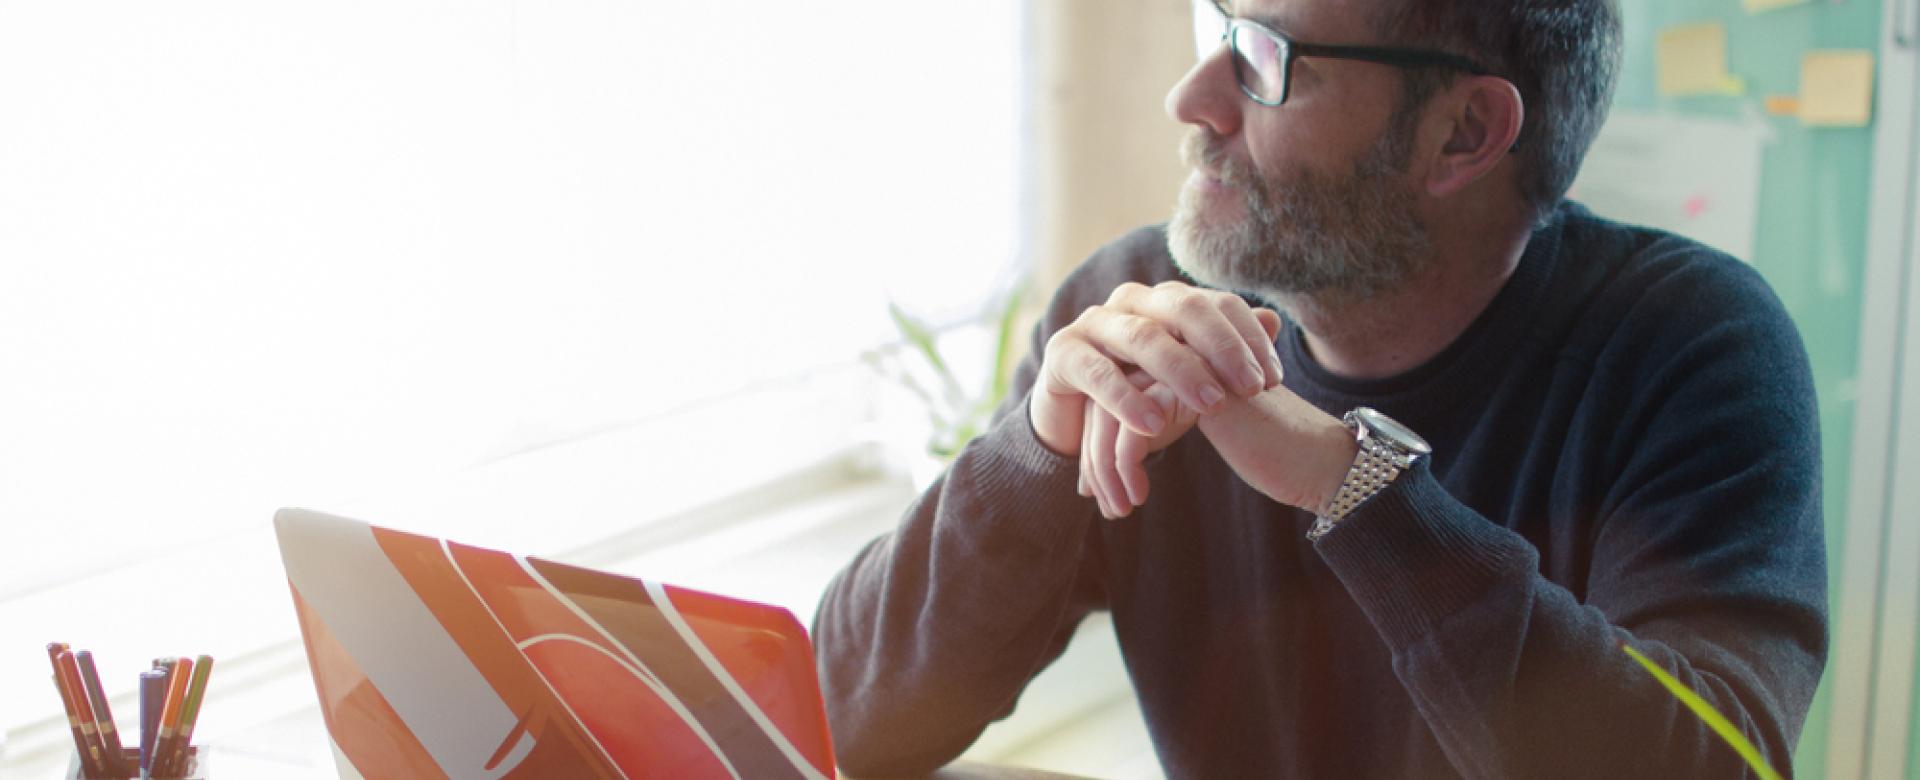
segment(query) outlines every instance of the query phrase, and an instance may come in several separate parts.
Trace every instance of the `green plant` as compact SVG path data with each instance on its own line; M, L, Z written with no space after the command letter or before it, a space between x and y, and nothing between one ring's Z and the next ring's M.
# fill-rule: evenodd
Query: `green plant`
M993 372L983 392L969 392L941 352L936 330L895 303L889 303L889 313L902 338L902 344L868 355L866 360L878 371L899 383L922 402L932 424L926 451L943 460L949 460L985 428L992 413L1008 393L1015 357L1016 327L1025 285L1014 285L1000 302L986 311L995 317ZM932 387L903 362L898 353L904 347L917 355L932 378Z
M1685 685L1633 648L1623 643L1621 649L1640 664L1674 696L1684 704L1713 730L1743 758L1763 780L1779 780L1782 776L1765 762L1758 751L1725 716L1720 713L1694 691Z

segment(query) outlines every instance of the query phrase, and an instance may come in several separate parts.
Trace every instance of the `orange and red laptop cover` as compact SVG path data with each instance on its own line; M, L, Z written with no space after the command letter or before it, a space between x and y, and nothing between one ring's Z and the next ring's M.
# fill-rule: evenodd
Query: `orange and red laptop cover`
M282 509L275 517L276 530L321 707L343 778L834 778L834 762L812 655L804 630L787 610L653 582L411 534L299 509Z

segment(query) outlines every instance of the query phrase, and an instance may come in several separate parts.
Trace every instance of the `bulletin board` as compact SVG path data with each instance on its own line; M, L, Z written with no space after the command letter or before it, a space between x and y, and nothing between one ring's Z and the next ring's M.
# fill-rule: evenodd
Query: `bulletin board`
M1611 143L1630 143L1664 122L1691 132L1703 127L1727 127L1732 140L1705 164L1668 175L1669 193L1644 192L1638 207L1663 212L1642 220L1692 233L1752 264L1767 279L1795 319L1810 354L1819 401L1830 583L1837 583L1844 542L1873 142L1871 127L1809 123L1796 114L1780 113L1779 98L1799 98L1807 56L1835 52L1873 54L1880 31L1882 0L1621 0L1626 35L1622 71L1614 107L1629 137L1612 136ZM1718 28L1723 42L1724 72L1716 88L1680 95L1662 92L1661 34L1701 35L1693 41L1712 49L1711 28ZM1794 762L1797 776L1821 777L1827 764L1827 685L1815 702ZM1694 67L1679 77L1713 82L1716 74ZM1711 218L1718 221L1710 229L1689 229L1689 223ZM1591 164L1606 164L1605 141ZM1741 193L1741 182L1757 182L1757 191ZM1592 202L1596 211L1607 216L1607 204ZM1618 182L1624 177L1601 175L1601 182Z

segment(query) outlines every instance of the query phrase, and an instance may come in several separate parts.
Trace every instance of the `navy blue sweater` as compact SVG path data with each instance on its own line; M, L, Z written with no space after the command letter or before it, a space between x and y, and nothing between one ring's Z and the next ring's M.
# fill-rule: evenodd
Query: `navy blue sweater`
M1123 282L1179 279L1159 228L1138 231L1103 249L1076 271L1054 299L994 427L970 446L892 532L872 542L828 588L814 632L839 760L854 774L921 772L949 761L1013 706L1024 685L1058 653L1090 610L1109 609L1158 754L1170 777L1740 777L1742 760L1619 649L1629 643L1702 694L1785 772L1826 657L1827 621L1815 401L1804 346L1776 297L1752 269L1683 238L1603 221L1571 203L1534 236L1514 274L1486 311L1443 353L1409 373L1379 381L1346 381L1316 366L1291 322L1278 340L1289 388L1331 414L1372 405L1422 434L1436 452L1314 544L1303 539L1311 517L1255 493L1195 431L1150 462L1151 498L1127 520L1108 523L1075 490L1077 464L1039 446L1024 410L1045 338Z

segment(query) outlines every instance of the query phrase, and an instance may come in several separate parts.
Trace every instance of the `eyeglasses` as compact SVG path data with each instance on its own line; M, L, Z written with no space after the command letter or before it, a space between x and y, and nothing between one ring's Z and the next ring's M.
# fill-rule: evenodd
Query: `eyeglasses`
M1301 43L1253 21L1225 17L1221 40L1229 45L1234 56L1232 60L1240 88L1252 100L1264 106L1281 106L1288 97L1292 64L1297 57L1310 56L1365 61L1407 68L1440 67L1461 70L1476 75L1497 75L1465 57L1435 51L1386 47L1327 45Z

